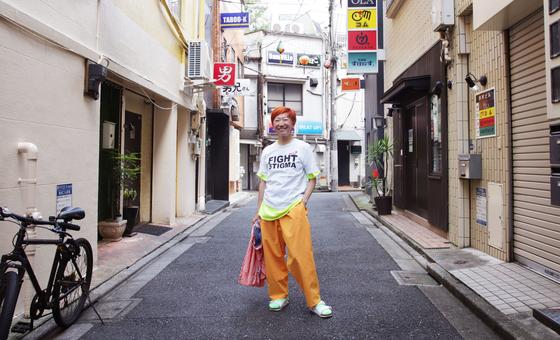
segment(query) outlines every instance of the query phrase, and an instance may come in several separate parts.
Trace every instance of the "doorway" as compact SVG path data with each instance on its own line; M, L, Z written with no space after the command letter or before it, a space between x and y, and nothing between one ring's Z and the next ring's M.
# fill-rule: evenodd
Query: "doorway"
M427 119L428 115L427 111L426 98L424 97L408 106L404 119L403 141L405 173L405 187L404 192L405 196L406 208L425 218L428 218L428 183L427 179L428 171L428 157L427 150L428 123Z
M345 140L338 140L337 143L338 168L338 185L343 186L350 186L350 170L349 172L350 152L349 141Z
M133 153L137 155L137 157L141 159L142 115L128 111L125 111L125 119L123 139L124 143L124 151L126 154ZM132 190L137 194L132 198L128 199L128 208L135 208L133 216L129 213L127 217L133 219L132 227L139 223L139 217L138 213L140 205L141 189L141 176L139 175L128 184L128 189ZM140 159L138 162L138 167L140 167Z

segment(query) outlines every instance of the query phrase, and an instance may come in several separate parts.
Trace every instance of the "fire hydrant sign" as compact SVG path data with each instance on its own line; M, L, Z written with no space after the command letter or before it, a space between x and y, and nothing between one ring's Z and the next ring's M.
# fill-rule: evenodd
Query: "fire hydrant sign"
M476 138L483 138L492 137L496 136L495 95L495 90L496 89L492 88L485 91L480 92L475 95L476 125Z
M214 63L214 67L213 78L216 86L235 86L236 63Z
M56 202L56 215L58 215L63 208L68 206L72 206L72 184L60 184L62 185L57 185Z

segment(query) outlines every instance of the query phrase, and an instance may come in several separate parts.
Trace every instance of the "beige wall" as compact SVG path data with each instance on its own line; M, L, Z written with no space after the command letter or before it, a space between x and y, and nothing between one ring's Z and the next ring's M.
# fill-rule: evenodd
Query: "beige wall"
M412 1L405 1L396 16L391 19L384 17L384 39L387 62L385 64L385 81L384 79L385 90L391 87L394 80L397 77L409 67L421 56L426 52L438 41L439 37L438 33L433 32L431 18L431 0L414 0Z
M0 90L0 134L3 146L0 150L0 205L5 206L18 213L24 213L27 206L34 204L45 218L56 213L56 184L73 184L72 205L85 208L86 218L78 222L82 227L81 231L71 233L77 237L86 237L93 246L97 241L97 201L99 122L99 102L83 95L84 59L39 39L34 39L0 18L0 62L2 66ZM18 153L17 146L18 142L32 142L39 148L36 176L38 185L30 191L24 190L18 182L18 177L25 177L26 159ZM46 282L54 250L53 246L38 246L36 260L36 270L42 284ZM0 253L11 251L11 240L18 228L3 222L0 240ZM52 233L39 229L38 237L54 237ZM98 251L94 245L94 259Z

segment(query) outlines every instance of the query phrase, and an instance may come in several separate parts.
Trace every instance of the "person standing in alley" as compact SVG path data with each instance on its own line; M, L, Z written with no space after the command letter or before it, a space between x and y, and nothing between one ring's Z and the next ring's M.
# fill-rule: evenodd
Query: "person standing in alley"
M293 137L296 120L296 112L290 108L281 106L274 109L271 114L272 125L278 135L278 140L263 150L257 175L260 179L257 210L253 222L259 219L261 223L264 257L270 301L268 307L270 311L281 311L288 303L288 269L302 289L309 309L321 318L327 318L333 316L333 309L321 300L319 283L314 260L311 236L311 228L307 215L307 203L316 185L316 177L320 172L316 165L311 146L305 142ZM288 251L287 263L285 259L286 247Z

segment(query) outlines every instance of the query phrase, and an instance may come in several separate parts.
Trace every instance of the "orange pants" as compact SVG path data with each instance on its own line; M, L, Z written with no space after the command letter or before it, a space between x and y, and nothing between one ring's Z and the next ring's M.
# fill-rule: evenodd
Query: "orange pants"
M270 300L288 297L288 269L303 291L308 307L312 308L320 302L320 295L319 284L313 254L311 235L311 228L307 216L307 211L303 203L297 205L286 215L279 219L272 221L261 220L261 225L266 275ZM286 247L288 251L287 264L285 259Z

